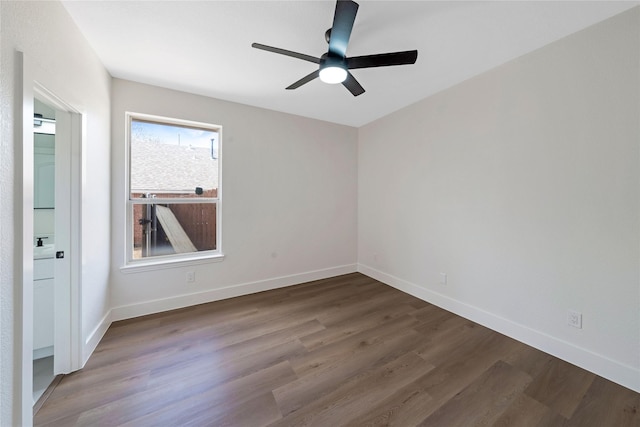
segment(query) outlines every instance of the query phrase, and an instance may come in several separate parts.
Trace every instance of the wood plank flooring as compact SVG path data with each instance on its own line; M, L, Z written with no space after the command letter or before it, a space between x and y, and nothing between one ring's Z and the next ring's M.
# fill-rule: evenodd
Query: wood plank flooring
M640 426L640 395L595 375L364 276L356 273L348 275L114 323L83 370L64 377L34 417L35 426L358 426L526 426L605 427Z

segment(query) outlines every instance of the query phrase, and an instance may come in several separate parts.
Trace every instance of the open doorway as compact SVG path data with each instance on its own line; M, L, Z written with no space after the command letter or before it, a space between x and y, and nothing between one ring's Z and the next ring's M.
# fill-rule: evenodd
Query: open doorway
M36 83L33 94L33 177L33 233L25 244L33 245L33 288L31 304L33 310L32 323L25 322L23 333L33 343L32 388L34 405L40 400L51 383L58 376L80 368L79 279L80 262L79 239L80 158L71 153L80 153L82 116Z
M55 174L55 146L65 143L58 138L56 142L56 110L35 97L34 108L33 141L34 145L34 208L33 212L34 236L34 269L33 292L33 401L35 405L55 378L54 369L55 279L55 189L56 185Z

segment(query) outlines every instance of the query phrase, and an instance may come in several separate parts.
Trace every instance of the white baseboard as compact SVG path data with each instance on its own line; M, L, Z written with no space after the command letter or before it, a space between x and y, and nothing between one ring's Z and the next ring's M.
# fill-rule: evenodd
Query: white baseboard
M104 335L108 329L112 322L112 310L109 310L90 334L87 338L85 342L84 348L82 352L82 366L83 368L91 355L94 351Z
M607 357L574 345L542 332L501 317L476 307L451 298L362 264L358 264L358 272L366 275L411 295L496 331L596 374L637 392L640 392L640 369L620 363Z
M312 281L357 272L357 264L347 265L268 279L220 288L197 293L179 295L173 297L142 302L134 304L115 307L111 310L111 320L116 321L177 309L199 304L265 291Z

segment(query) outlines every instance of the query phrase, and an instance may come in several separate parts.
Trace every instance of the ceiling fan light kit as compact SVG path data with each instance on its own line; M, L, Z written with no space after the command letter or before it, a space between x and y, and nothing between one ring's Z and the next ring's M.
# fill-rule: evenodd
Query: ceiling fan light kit
M329 66L320 69L319 76L322 81L328 84L334 84L341 83L345 81L347 77L347 70L341 67L337 66Z
M319 71L319 76L322 81L329 84L335 84L344 82L348 76L347 66L343 58L327 56L320 59L321 61Z
M417 50L369 55L347 58L346 51L355 20L359 5L352 0L337 0L332 28L325 33L325 37L329 45L328 51L319 58L304 54L261 44L253 43L251 47L300 59L317 64L319 68L286 88L288 90L293 90L319 77L323 82L331 84L342 83L355 97L365 92L365 90L348 70L353 69L386 66L414 64L417 59Z

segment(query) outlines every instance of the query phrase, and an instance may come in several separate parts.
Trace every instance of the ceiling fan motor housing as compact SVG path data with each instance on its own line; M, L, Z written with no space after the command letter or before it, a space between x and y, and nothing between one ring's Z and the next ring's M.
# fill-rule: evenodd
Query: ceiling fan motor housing
M348 69L347 60L343 57L337 56L330 53L326 53L321 56L320 61L320 69L328 67L337 67L345 69Z

